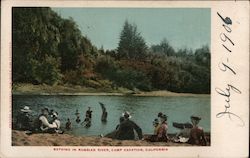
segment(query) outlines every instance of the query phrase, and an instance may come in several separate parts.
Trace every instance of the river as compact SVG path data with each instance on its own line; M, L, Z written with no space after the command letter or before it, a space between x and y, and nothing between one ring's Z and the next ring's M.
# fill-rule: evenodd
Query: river
M74 135L95 135L106 134L114 130L116 126L119 122L119 118L124 111L129 111L133 115L131 119L137 123L142 129L143 133L147 134L149 133L153 133L152 121L156 118L158 113L162 112L168 116L168 127L169 125L168 133L174 133L179 130L172 126L172 122L190 122L190 115L198 115L202 117L200 124L206 132L210 132L210 114L211 116L210 96L192 96L188 97L180 96L158 97L114 96L65 96L51 95L47 96L29 95L13 95L12 102L13 119L16 117L22 107L29 106L32 110L32 114L34 117L38 115L41 110L41 108L46 107L59 113L59 119L61 120L62 128L64 128L68 117L72 123L72 130L65 132ZM76 123L75 119L76 119L75 113L77 108L79 110L81 119L83 122L88 105L93 109L92 118L92 125L90 128L86 128L81 125ZM101 123L101 108L98 102L101 102L105 104L108 114L107 123Z

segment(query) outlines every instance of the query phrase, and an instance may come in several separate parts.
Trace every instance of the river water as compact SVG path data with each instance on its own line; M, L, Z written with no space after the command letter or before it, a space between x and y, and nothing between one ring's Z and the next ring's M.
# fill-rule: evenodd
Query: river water
M190 116L194 114L202 117L200 124L206 132L210 132L210 116L211 112L210 101L210 96L198 96L186 97L182 96L156 97L116 96L64 96L52 95L48 96L26 95L13 95L12 102L13 119L15 119L22 107L26 105L32 109L32 115L36 117L44 106L59 113L59 119L61 120L62 128L64 128L68 117L71 119L72 125L72 130L65 132L74 135L95 135L106 134L114 130L116 126L119 122L119 118L124 111L129 111L133 115L131 119L137 123L141 127L144 134L153 133L152 121L156 118L158 113L162 112L168 116L168 124L169 126L168 133L174 133L179 130L172 126L172 122L190 122ZM88 105L93 109L92 118L92 125L89 129L75 122L76 117L75 113L77 108L80 113L80 118L83 122ZM107 123L101 123L101 115L102 111L98 102L101 102L105 104L108 114Z

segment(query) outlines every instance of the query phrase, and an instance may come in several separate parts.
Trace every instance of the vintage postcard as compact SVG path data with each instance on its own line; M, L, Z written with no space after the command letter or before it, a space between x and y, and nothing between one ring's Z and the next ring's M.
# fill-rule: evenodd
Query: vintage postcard
M249 1L243 1L136 1L27 1L15 0L11 1L3 0L1 4L1 139L1 157L7 158L14 157L249 157Z

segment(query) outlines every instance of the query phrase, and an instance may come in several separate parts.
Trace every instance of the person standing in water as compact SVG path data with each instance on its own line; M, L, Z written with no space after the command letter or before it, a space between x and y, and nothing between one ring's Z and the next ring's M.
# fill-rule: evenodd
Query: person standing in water
M91 119L88 117L87 116L81 124L82 125L83 125L87 128L89 128L91 125Z
M103 103L99 102L100 105L102 109L102 113L101 120L102 122L106 122L107 120L108 113L107 112L105 107Z
M65 129L69 130L73 127L72 126L70 119L68 117L66 124Z
M91 107L88 107L88 110L86 112L86 119L87 117L91 119L92 118L92 114L93 110L92 112Z
M78 115L80 114L77 108L75 114L76 116L80 116Z

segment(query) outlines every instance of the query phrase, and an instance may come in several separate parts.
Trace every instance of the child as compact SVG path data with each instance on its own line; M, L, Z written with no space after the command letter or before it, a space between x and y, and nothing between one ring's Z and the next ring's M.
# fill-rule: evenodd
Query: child
M72 126L71 127L71 122L69 118L68 118L66 123L66 127L64 127L68 130L70 130Z

